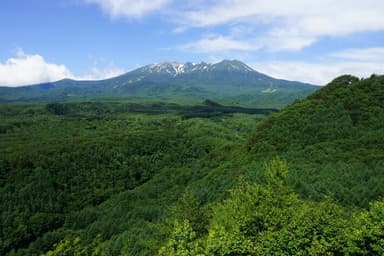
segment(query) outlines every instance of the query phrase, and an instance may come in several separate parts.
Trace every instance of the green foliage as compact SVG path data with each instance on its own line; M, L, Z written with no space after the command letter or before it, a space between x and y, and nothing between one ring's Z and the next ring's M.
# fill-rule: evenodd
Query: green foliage
M185 187L191 179L198 179L208 172L207 168L200 170L199 163L215 149L243 141L255 122L263 116L239 114L225 115L210 119L184 119L178 114L192 108L186 106L178 109L176 105L159 104L155 105L142 105L127 103L54 103L46 105L0 105L4 126L9 127L6 132L0 134L0 219L0 254L4 255L14 249L23 254L39 254L52 249L53 244L61 242L63 248L78 247L73 238L67 235L67 231L80 231L76 236L82 241L91 242L100 234L103 252L115 255L123 252L150 255L160 247L164 231L157 225L165 215L171 213L173 218L187 218L198 232L206 232L207 219L200 209L203 202L192 193L184 193ZM174 212L167 209L176 203ZM180 211L179 206L188 211Z
M101 256L99 249L97 247L100 243L100 236L98 236L90 243L84 244L79 237L75 237L67 239L67 238L59 242L52 251L48 251L44 256Z
M354 216L354 222L352 227L347 234L349 241L350 245L348 253L352 255L383 255L384 253L384 201L382 200L371 203L369 211L363 212Z
M205 255L383 255L383 203L379 201L374 203L369 211L363 211L354 215L349 215L338 205L329 198L320 203L316 203L301 199L289 188L279 182L279 190L268 184L262 185L249 183L241 181L237 188L232 191L228 199L219 204L213 206L213 214L206 243ZM265 169L265 175L270 178L272 173L286 172L286 163L278 159L273 159Z
M265 166L265 174L267 181L270 186L276 187L278 188L283 186L286 185L287 176L288 172L288 168L287 163L281 160L281 159L277 157L268 162Z
M175 205L170 208L170 212L169 214L171 218L180 221L188 221L188 225L189 225L200 234L205 233L207 228L208 222L207 215L199 199L189 191L186 191L179 199Z
M313 199L318 200L327 195L332 195L345 206L368 207L369 202L376 199L384 193L384 189L380 185L384 180L384 173L380 171L384 165L384 105L383 101L384 89L383 77L377 76L362 80L349 76L342 76L304 100L296 102L283 110L270 116L258 125L247 142L247 149L256 157L279 155L288 161L292 169L287 182L303 195Z
M202 255L202 248L196 240L196 233L195 233L187 220L185 220L181 223L175 222L173 231L168 242L164 247L160 248L158 255L163 256L193 256Z
M208 101L203 105L180 105L171 103L99 102L8 105L0 105L1 122L0 127L0 255L7 255L286 255L383 255L384 203L378 199L384 195L384 132L383 77L377 76L362 80L346 76L337 79L305 100L297 101L285 109L266 118L250 109Z

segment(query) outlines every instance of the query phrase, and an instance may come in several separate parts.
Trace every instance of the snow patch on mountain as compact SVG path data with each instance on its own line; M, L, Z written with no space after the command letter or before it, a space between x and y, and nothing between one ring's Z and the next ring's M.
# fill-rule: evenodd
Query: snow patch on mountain
M219 70L234 72L242 72L246 73L250 72L254 72L254 70L245 64L239 61L233 60L225 60L214 64L210 64L203 62L188 62L184 63L174 62L160 62L148 65L143 67L136 70L141 76L155 75L159 75L163 74L167 75L171 77L175 77L186 74L191 74L200 72L221 71Z

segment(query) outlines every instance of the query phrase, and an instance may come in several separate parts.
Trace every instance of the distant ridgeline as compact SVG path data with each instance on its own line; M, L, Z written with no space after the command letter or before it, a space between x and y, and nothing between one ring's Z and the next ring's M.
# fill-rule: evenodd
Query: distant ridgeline
M303 83L276 79L256 71L239 61L225 60L216 64L198 63L187 63L183 64L170 62L166 62L148 65L114 78L98 81L78 81L67 79L55 82L14 88L6 87L0 87L0 102L42 102L65 101L75 101L93 99L145 99L149 98L178 101L210 99L226 99L259 107L281 107L295 100L306 96L319 88L319 87Z
M278 101L292 104L276 112L272 106L239 107L235 99L219 101L214 97L204 97L203 104L192 104L147 102L99 101L27 104L0 104L0 255L44 255L48 256L75 255L168 255L384 255L384 98L384 76L372 76L364 80L349 75L339 77L304 99L293 101L282 96ZM215 65L165 63L146 67L141 72L162 72L176 78L190 69L212 70ZM235 62L225 62L215 67L244 68L243 72L254 72ZM269 90L267 85L263 94L276 95L274 89Z

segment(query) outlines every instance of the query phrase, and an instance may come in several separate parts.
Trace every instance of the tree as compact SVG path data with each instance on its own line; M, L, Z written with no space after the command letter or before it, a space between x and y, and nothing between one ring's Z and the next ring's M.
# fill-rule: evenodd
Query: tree
M353 226L345 233L348 237L349 246L345 252L352 255L384 255L384 200L380 200L372 203L371 202L369 211L365 211L354 215L352 220Z
M174 229L169 240L166 245L159 249L159 256L195 256L202 255L202 248L199 243L196 239L196 234L193 230L188 220L185 220L182 222L175 221Z

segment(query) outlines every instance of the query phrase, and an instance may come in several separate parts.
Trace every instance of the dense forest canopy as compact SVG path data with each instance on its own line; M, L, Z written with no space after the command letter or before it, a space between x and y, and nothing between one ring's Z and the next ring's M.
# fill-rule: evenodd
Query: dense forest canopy
M384 76L378 76L362 79L343 75L303 100L298 100L278 112L274 109L257 109L224 105L209 101L199 105L182 105L167 103L94 102L34 104L0 104L0 255L348 255L384 255L384 203L381 198L384 192Z

